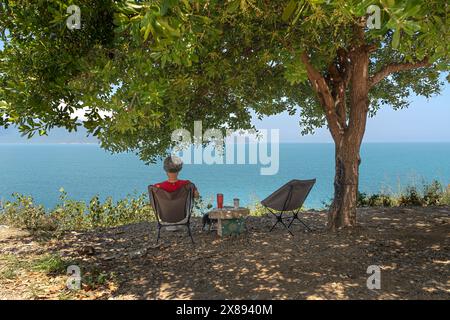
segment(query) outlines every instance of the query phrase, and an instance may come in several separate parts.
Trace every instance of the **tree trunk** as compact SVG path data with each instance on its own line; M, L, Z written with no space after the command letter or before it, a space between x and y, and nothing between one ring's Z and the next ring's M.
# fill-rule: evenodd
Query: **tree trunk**
M368 51L362 50L353 54L351 69L352 77L351 86L349 90L350 101L349 102L349 117L348 124L344 131L335 140L335 164L334 199L330 208L328 224L329 229L333 230L344 227L352 227L356 225L356 217L357 197L359 177L360 153L360 148L364 134L366 125L368 109Z
M355 46L339 61L346 67L340 72L338 67L332 63L329 67L328 83L322 74L316 70L310 61L309 57L305 52L301 55L301 59L306 68L309 80L313 89L316 93L319 101L324 110L324 115L335 144L335 163L336 169L334 185L335 190L334 199L330 208L328 220L329 229L334 230L343 227L351 227L356 225L356 213L360 158L359 153L366 126L369 102L369 84L368 80L369 54L368 48L364 43L364 26L361 26L356 35ZM349 98L347 109L347 93ZM347 91L347 83L349 86Z
M334 199L330 208L328 219L328 226L332 231L342 227L350 227L356 225L356 214L357 196L359 176L359 165L360 161L359 152L359 148L354 147L359 144L355 140L353 146L351 140L335 147L335 169L334 192Z

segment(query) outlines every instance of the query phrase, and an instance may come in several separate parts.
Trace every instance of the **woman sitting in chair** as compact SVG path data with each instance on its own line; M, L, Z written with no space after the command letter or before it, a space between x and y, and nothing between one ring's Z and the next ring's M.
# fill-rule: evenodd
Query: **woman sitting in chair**
M153 185L157 188L164 190L168 192L174 192L191 182L188 180L179 180L178 175L182 168L183 164L181 159L177 157L173 156L168 156L163 163L163 167L167 175L168 179L165 181ZM166 228L169 231L175 231L180 229L180 226L170 226ZM199 194L194 184L194 195L193 193L194 198L198 198ZM181 221L181 223L187 221L187 217L185 220Z
M178 175L182 168L183 164L181 159L177 157L173 156L168 156L164 161L163 166L168 178L166 181L155 184L156 187L164 190L168 192L173 192L179 189L190 182L189 180L179 180ZM194 190L194 197L197 198L200 196L196 188Z

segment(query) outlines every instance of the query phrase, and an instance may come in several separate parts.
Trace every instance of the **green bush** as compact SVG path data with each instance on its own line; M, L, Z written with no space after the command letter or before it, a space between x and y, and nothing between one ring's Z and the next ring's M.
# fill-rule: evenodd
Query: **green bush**
M414 186L408 186L397 195L391 195L383 193L367 195L368 194L358 192L357 203L359 208L366 206L373 207L384 206L382 207L405 206L425 206L446 205L450 205L450 186L445 192L440 182L433 180L430 184L424 183L421 190Z
M0 223L9 225L29 230L33 232L49 231L59 234L72 230L84 230L105 227L111 227L144 221L154 221L155 217L148 200L148 196L145 194L129 196L114 203L111 197L108 198L102 203L97 195L92 198L88 204L83 201L78 201L69 199L66 192L61 188L60 202L52 210L46 210L43 206L35 204L32 197L22 195L15 193L13 195L13 201L7 201L0 212Z
M368 200L368 205L371 206L391 207L394 206L395 201L391 196L383 194L373 194Z
M443 192L440 199L439 200L439 204L442 205L446 205L450 206L450 185L448 185L447 189Z
M256 216L258 217L267 215L267 209L258 201L259 202L255 202L250 211L250 215L252 216Z
M0 211L0 223L6 224L30 230L31 231L54 231L57 227L56 221L46 213L45 208L41 205L36 205L34 202L32 197L14 193L13 195L14 201L7 201L4 205L2 211Z
M195 199L193 211L192 215L195 217L201 217L204 215L213 208L213 200L214 199L210 198L206 200L201 196L199 198Z
M357 207L364 207L369 205L368 201L368 197L366 193L362 193L358 191L357 194Z
M396 201L394 197L382 193L380 194L373 194L369 195L365 193L362 193L358 192L357 199L357 206L360 207L380 207L378 206L385 207L390 207L395 206Z
M439 205L444 192L443 191L442 184L435 180L431 184L427 185L425 184L423 188L424 192L423 201L425 205Z

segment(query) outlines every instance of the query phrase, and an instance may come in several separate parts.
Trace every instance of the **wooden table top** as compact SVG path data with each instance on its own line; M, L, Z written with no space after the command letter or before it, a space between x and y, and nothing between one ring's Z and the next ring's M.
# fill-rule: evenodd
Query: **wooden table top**
M243 217L249 215L250 211L248 208L240 207L236 209L234 207L228 206L224 206L222 209L216 208L208 212L209 216L209 218L214 219L231 219Z

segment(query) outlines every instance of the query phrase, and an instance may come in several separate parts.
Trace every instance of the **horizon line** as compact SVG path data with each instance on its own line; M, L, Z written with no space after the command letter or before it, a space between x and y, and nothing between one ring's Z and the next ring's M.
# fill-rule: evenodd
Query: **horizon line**
M0 142L0 145L96 145L100 146L100 143L88 142ZM432 144L433 143L450 143L450 140L445 140L439 141L440 140L436 141L370 141L362 142L362 144L393 144L402 143L406 144L413 143L424 143L424 144L428 143ZM334 144L334 141L320 141L316 142L308 141L282 141L277 144ZM247 142L243 143L233 143L237 145L240 144L256 144L259 142Z

